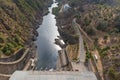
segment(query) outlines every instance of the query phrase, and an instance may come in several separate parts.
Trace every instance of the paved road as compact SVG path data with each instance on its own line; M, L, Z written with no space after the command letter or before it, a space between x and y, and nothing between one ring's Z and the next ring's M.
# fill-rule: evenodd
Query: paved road
M80 52L78 56L80 60L80 62L84 63L85 61L86 56L86 52L84 48L84 44L82 36L80 32L80 28L79 30L80 25L76 23L76 19L73 19L73 24L76 28L77 33L79 33L79 44Z
M86 57L86 52L84 48L84 44L82 36L80 30L80 25L76 23L76 19L73 19L73 20L72 24L76 32L76 35L80 36L79 37L79 49L80 47L79 51L80 50L78 55L79 61L78 63L74 62L71 62L73 70L76 71L77 70L81 72L88 71L87 67L84 65Z
M73 23L72 23L74 27L75 31L76 29L77 34L79 34L79 47L80 49L78 57L79 59L79 63L72 62L73 67L72 65L73 69L73 70L86 71L88 71L87 67L84 65L86 57L86 52L84 48L84 44L82 36L80 32L80 28L79 30L80 25L76 23L76 19L73 19Z

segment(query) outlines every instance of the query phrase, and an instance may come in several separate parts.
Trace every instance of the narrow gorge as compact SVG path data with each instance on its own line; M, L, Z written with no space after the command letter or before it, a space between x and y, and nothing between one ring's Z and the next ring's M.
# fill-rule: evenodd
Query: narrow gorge
M120 0L0 0L0 80L120 80Z

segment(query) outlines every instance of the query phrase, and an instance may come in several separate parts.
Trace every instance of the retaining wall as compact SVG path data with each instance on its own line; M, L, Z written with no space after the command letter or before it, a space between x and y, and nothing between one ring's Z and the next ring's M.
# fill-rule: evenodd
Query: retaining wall
M0 58L0 62L10 62L15 61L19 59L20 59L24 52L24 49L22 48L20 49L13 54L12 56L5 58Z
M30 52L29 48L24 51L26 52L23 52L23 54L20 59L17 60L12 62L0 62L0 70L1 68L0 73L3 74L7 74L7 75L11 74L15 71L18 70L22 70L23 69L25 65L28 61L30 57L29 52L30 54Z

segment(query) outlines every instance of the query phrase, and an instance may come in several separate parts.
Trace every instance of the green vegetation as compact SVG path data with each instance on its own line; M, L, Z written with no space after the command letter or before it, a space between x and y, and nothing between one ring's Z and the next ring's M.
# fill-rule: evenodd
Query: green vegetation
M77 58L73 58L74 63L75 62L78 62L80 60Z
M31 32L34 28L38 22L37 23L37 19L41 18L40 15L41 17L44 10L45 10L48 5L48 2L50 1L38 0L0 0L0 55L6 56L10 56L11 55L19 49L23 47L25 47L26 42L30 39L31 39L32 36L30 34L34 32Z
M117 28L120 33L120 15L118 15L115 19L115 24L116 30Z
M100 21L97 26L97 29L103 31L105 31L108 26L108 22L106 21Z
M72 13L72 15L67 18L66 17L62 19L60 18L59 20L59 17L62 15L58 15L58 9L53 10L56 11L53 13L57 14L58 18L58 22L59 24L60 20L64 20L63 19L65 20L63 25L61 26L68 25L68 24L70 25L66 27L68 28L62 29L66 32L71 32L73 34L74 32L72 28L70 28L71 26L71 22L69 21L74 19L72 18L77 18L77 23L80 24L81 28L87 33L87 36L84 36L84 39L88 38L95 43L92 46L95 46L95 49L97 49L101 57L101 59L104 71L106 71L104 74L104 76L105 80L119 80L120 78L120 63L119 65L120 59L120 23L120 5L118 5L116 5L116 2L117 1L119 2L117 4L120 4L120 1L118 0L68 0L70 1L68 2L72 8L73 10L74 8L74 13ZM84 40L87 42L84 44L86 49L86 61L91 58L91 60L94 60L92 54L91 56L91 51L94 51L91 48L91 45L86 45L86 43L88 44L91 43L87 40ZM76 58L73 58L73 60L76 60ZM67 16L67 17L69 16L65 15L63 16ZM60 25L62 24L61 22ZM69 34L71 33L67 33ZM73 54L72 56L74 56ZM90 49L92 50L89 50Z
M8 56L12 54L13 54L13 50L12 47L14 47L8 44L6 44L2 50L3 53Z
M81 26L87 34L91 36L95 36L97 34L95 33L102 32L104 33L102 34L107 33L113 33L113 31L115 35L116 34L120 31L119 23L120 25L120 13L119 15L120 11L120 8L118 7L112 7L108 5L94 4L95 5L89 4L90 5L85 4L87 5L83 5L78 8L76 12L77 16L81 16L79 17L77 17L78 24L79 22ZM82 11L78 9L83 9L83 11ZM89 6L87 9L86 6ZM81 1L80 3L82 3ZM84 8L85 6L85 10Z
M119 74L120 76L120 72L116 72L114 68L112 67L110 67L108 71L109 72L108 75L110 76L111 80L119 80L120 78Z
M3 38L0 37L0 43L3 43L4 42Z
M87 45L85 41L84 40L84 45L86 52L86 61L88 61L91 57L92 59L92 56L90 50L89 50Z
M83 24L86 26L90 25L91 21L91 19L86 17L84 20L83 18L84 22Z
M103 57L107 55L107 51L111 48L110 47L106 47L100 50L99 51L100 55Z
M90 35L91 36L96 35L96 31L91 27L88 27L86 31L86 33Z
M61 7L56 7L52 9L52 13L57 16L59 14L60 8Z

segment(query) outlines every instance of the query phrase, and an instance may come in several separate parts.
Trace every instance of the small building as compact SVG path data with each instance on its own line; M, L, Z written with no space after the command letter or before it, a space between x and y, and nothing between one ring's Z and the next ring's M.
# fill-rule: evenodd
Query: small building
M71 7L70 8L69 4L64 4L66 5L63 5L60 11L60 13L65 12L67 12Z
M69 5L70 4L66 4L63 6L63 10L66 11L71 8Z

